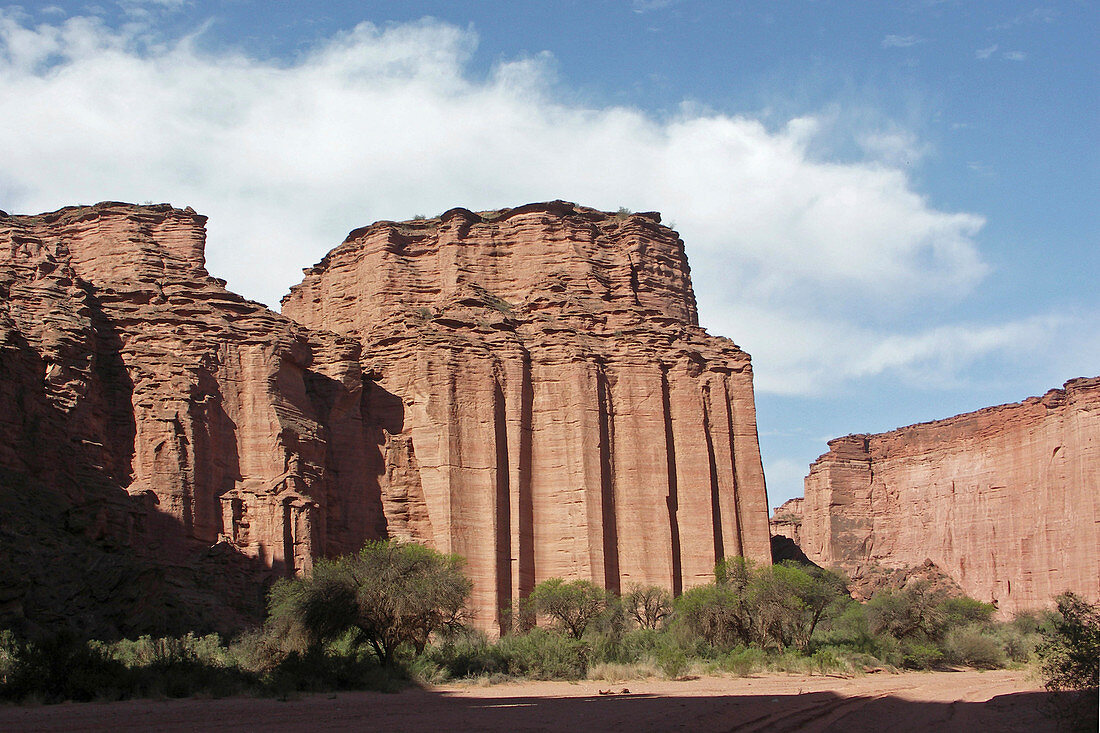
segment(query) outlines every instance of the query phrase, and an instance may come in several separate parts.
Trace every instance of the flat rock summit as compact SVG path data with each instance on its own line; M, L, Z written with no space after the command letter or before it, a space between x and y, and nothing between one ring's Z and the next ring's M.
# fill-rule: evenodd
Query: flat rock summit
M757 438L750 358L735 345L700 329L682 240L653 213L615 215L558 201L492 212L449 211L437 219L379 223L354 231L285 297L281 315L230 292L204 269L205 216L171 207L105 203L34 216L0 216L0 568L0 621L15 628L65 621L100 635L162 631L199 626L226 630L261 613L264 583L281 574L307 572L316 558L353 551L367 539L398 536L466 557L476 625L495 632L507 624L506 610L547 577L586 578L617 591L639 582L678 590L709 581L715 559L734 554L770 562L767 504Z

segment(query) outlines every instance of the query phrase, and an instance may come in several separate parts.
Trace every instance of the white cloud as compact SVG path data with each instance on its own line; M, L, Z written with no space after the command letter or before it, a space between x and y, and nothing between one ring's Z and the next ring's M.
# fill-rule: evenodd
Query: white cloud
M803 462L790 459L781 458L768 460L767 467L766 480L770 512L774 510L791 498L802 495L804 478L808 472L808 466Z
M367 23L338 35L293 62L262 61L239 52L203 52L191 39L157 44L136 30L114 31L87 17L32 28L0 10L0 209L31 213L104 199L166 201L209 214L208 268L242 294L272 304L351 229L379 219L438 213L454 206L488 209L559 197L606 209L659 210L676 223L688 246L705 326L733 337L754 356L759 387L772 392L805 393L866 375L958 369L965 359L949 361L946 348L969 345L972 358L999 350L1008 333L994 330L987 338L968 340L961 331L914 332L908 324L926 305L962 298L988 271L973 239L984 223L980 216L937 210L914 190L902 160L919 158L923 146L911 135L897 128L849 130L868 157L841 164L815 156L815 142L829 121L821 117L794 118L776 130L754 119L690 109L666 120L626 107L585 108L555 98L552 58L544 54L501 62L484 81L466 73L477 44L472 32L430 20L380 29ZM877 326L864 326L866 313L874 313Z
M1011 51L1003 54L1003 58L1007 60L1018 61L1023 61L1027 59L1027 54L1023 52L1019 51Z
M908 48L923 43L927 39L914 35L910 35L900 36L902 35L889 34L884 37L881 43L882 48Z
M732 324L731 330L739 342L751 343L754 363L767 365L767 369L754 368L756 389L773 394L825 396L859 380L884 376L894 382L921 389L953 389L966 385L966 371L990 358L1009 358L1017 361L1034 356L1047 363L1054 344L1074 341L1073 335L1088 327L1088 320L1050 315L1023 318L1005 323L955 323L922 327L871 324L871 318L841 321L825 316L773 308L766 304L744 303L725 305L700 300L701 311L706 307L718 322ZM1079 370L1100 341L1081 346L1069 361Z
M982 60L988 59L998 50L999 46L998 44L993 44L989 46L975 51L975 57Z

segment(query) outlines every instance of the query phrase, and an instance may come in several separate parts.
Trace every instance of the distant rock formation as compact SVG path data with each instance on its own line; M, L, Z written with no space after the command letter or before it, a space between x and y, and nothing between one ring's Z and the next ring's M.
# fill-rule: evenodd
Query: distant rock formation
M709 336L700 328L682 241L652 213L618 216L559 201L485 213L454 209L435 219L400 223L381 222L356 231L312 269L283 301L283 312L306 326L332 330L360 341L368 384L368 424L389 534L424 541L467 558L478 622L486 627L507 623L500 611L516 604L539 581L554 576L589 579L616 591L640 582L679 590L709 581L716 560L734 554L770 562L765 489L758 446L750 358L727 339Z
M33 216L0 216L0 624L49 625L63 621L100 636L203 627L225 629L261 613L263 583L280 574L308 572L315 558L356 550L365 539L390 536L421 540L468 557L479 626L496 627L501 607L516 602L545 576L586 577L615 589L637 581L680 589L705 580L716 558L735 554L770 559L749 358L732 343L699 329L682 242L652 214L619 217L558 202L480 215L457 209L436 220L376 224L353 233L286 298L285 311L305 326L233 294L204 270L205 218L188 209L108 203Z
M772 518L772 532L793 537L813 562L847 571L856 581L891 570L936 566L976 599L996 603L1002 616L1048 605L1053 596L1069 589L1097 602L1100 598L1100 377L1073 380L1043 396L875 435L853 435L829 441L830 450L811 465L800 506L787 502Z

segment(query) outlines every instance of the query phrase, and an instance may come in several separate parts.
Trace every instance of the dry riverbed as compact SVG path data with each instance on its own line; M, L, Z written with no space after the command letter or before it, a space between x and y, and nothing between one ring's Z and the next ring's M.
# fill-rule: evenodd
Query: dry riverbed
M745 677L708 677L679 681L653 679L622 682L513 682L494 685L449 684L391 694L361 692L302 696L288 701L260 698L152 700L0 708L0 730L55 731L129 730L256 730L260 731L343 730L429 731L436 733L457 730L550 731L737 731L1042 731L1055 729L1041 711L1047 695L1027 671L1000 670L894 674L880 673L851 678L774 674Z

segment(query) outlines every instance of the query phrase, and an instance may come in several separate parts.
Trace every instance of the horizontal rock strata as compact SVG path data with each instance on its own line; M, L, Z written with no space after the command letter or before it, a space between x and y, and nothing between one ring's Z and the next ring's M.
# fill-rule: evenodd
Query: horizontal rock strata
M539 581L552 576L588 579L616 591L638 582L679 590L710 580L715 560L732 554L770 561L765 491L757 439L750 359L729 340L708 335L700 328L682 241L653 214L611 215L561 201L487 213L454 209L435 219L400 223L382 222L357 230L313 268L283 301L283 313L311 328L333 330L360 342L367 386L367 422L387 532L465 556L474 585L475 618L482 627L504 627L508 613Z
M813 464L807 477L797 536L802 549L815 563L844 569L858 579L875 567L908 568L931 560L973 597L997 604L1002 615L1049 605L1052 596L1069 589L1097 602L1100 595L1100 378L1075 379L1041 397L875 435L853 435L829 441L830 450ZM788 533L787 525L777 513L772 530Z

